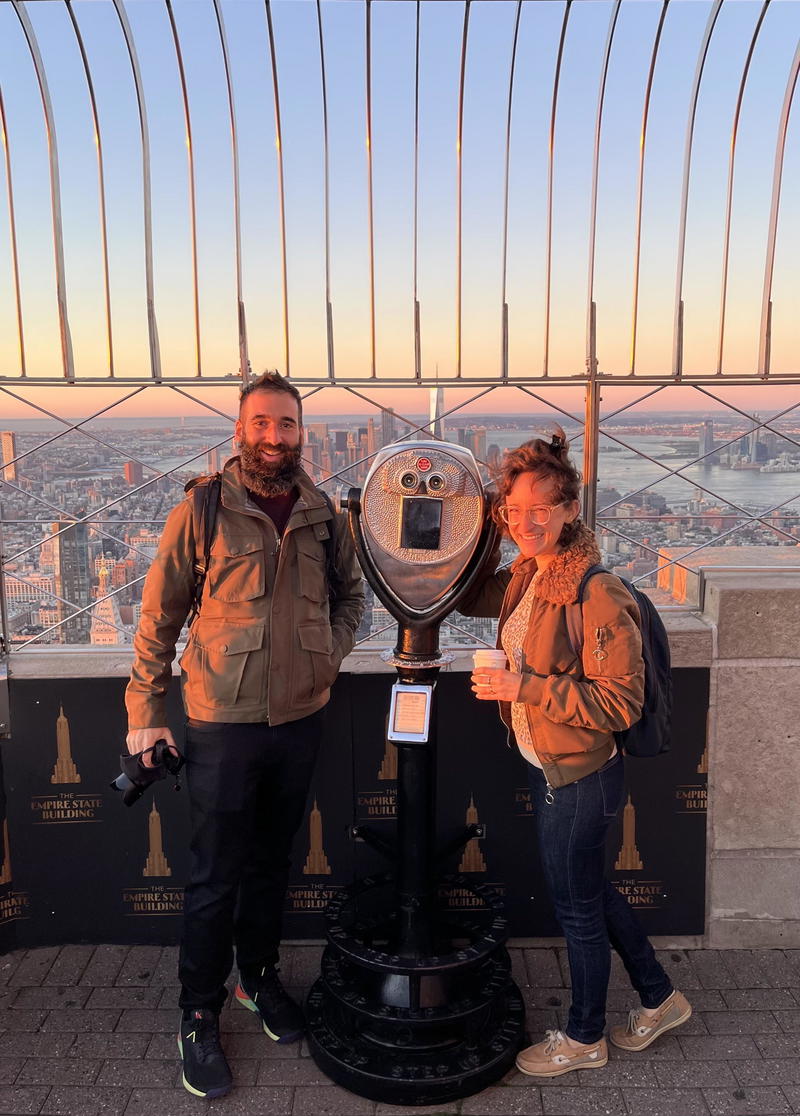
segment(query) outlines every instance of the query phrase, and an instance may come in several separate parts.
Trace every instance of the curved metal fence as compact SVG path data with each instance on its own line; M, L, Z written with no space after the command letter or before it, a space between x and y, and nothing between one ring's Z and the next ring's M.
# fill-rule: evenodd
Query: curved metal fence
M585 517L598 528L606 563L649 588L662 604L691 602L704 564L791 564L800 538L797 261L800 233L800 126L794 102L800 65L800 0L703 0L493 0L324 3L319 0L56 0L47 4L0 0L0 119L5 200L0 211L0 388L2 399L3 628L11 645L130 642L139 591L159 526L187 476L218 464L229 438L236 386L255 368L278 367L306 391L306 465L323 482L358 482L378 446L423 428L465 443L488 468L503 450L556 420L564 425L583 460ZM490 628L453 619L452 640L492 639ZM376 607L368 636L379 637L384 619Z

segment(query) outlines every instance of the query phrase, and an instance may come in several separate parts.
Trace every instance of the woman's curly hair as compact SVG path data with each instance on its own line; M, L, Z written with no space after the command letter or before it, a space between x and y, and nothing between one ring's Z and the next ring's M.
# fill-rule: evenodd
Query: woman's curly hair
M569 443L561 426L554 426L550 442L540 438L535 438L513 449L505 451L493 476L497 493L492 509L493 518L501 530L508 533L508 528L500 516L498 509L506 500L515 482L520 475L528 473L534 474L537 479L552 479L555 500L560 503L581 499L581 474L568 456ZM570 545L578 534L581 522L578 516L573 522L565 523L558 541L561 547Z

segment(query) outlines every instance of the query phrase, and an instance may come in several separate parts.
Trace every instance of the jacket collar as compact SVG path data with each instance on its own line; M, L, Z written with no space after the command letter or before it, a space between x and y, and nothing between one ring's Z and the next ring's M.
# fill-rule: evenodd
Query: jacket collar
M533 590L535 596L557 605L565 605L575 602L582 577L590 567L601 562L602 557L593 532L581 523L574 541L562 551L541 571ZM520 555L511 566L512 573L530 578L538 571L535 558L527 559Z

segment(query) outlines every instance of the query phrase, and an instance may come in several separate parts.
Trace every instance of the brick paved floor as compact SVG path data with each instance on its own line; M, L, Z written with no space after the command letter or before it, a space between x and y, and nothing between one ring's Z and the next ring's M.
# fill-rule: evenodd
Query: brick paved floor
M534 1116L617 1116L776 1116L800 1112L800 951L664 951L658 955L695 1006L689 1022L638 1055L612 1049L609 1064L603 1070L574 1072L543 1084L515 1072L475 1097L431 1108L404 1109L363 1100L328 1082L309 1057L306 1043L281 1048L266 1040L254 1015L237 1007L227 1007L221 1020L224 1041L237 1085L227 1097L210 1103L191 1097L181 1086L175 1039L177 1022L174 948L67 946L20 951L0 958L0 1114L40 1113L73 1116L178 1116L201 1113L259 1116L383 1116L392 1113L530 1114ZM554 949L512 949L515 976L526 997L529 1027L537 1039L544 1028L563 1025L568 1004L568 978L563 951ZM288 985L301 996L316 974L321 950L314 946L285 948L282 971ZM609 1023L622 1022L631 1000L624 973L614 964L609 995Z

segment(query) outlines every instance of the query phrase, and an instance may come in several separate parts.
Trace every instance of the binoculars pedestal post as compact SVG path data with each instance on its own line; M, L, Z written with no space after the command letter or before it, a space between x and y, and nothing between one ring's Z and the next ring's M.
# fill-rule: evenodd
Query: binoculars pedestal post
M525 1012L521 995L511 979L509 958L504 943L508 932L500 899L491 889L461 876L438 879L435 872L436 682L439 668L438 629L415 630L402 625L393 662L398 668L398 684L394 687L389 728L420 728L412 715L425 713L424 733L406 733L425 739L398 740L397 835L394 872L365 878L345 890L330 904L326 914L328 943L322 960L322 974L309 993L307 1011L310 1048L314 1060L329 1077L351 1091L374 1100L403 1105L430 1105L474 1094L500 1078L512 1067L524 1033ZM441 883L452 883L473 893L484 906L467 912L448 911L438 894ZM398 690L414 699L401 711Z

